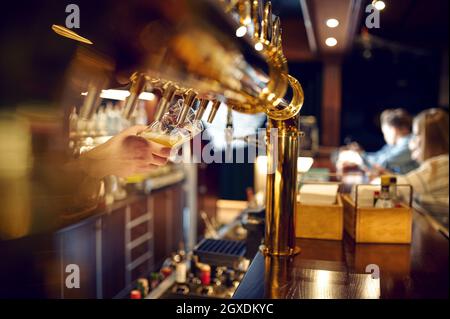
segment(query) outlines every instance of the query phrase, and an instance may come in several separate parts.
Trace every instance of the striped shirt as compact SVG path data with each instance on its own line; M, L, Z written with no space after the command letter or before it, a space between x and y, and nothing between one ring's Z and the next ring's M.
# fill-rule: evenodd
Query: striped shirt
M448 219L449 209L449 155L445 154L428 159L420 165L420 167L403 176L398 176L398 184L409 184L413 186L414 199L420 203L424 208L436 214L446 214L446 218Z

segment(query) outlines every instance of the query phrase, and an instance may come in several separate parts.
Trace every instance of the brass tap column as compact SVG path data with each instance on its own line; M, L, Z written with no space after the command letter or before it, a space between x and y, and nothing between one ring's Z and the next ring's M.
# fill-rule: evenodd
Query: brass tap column
M277 256L286 256L298 253L301 250L295 246L295 210L296 196L297 174L297 163L299 144L299 132L297 128L298 116L288 120L280 121L269 119L269 125L267 131L267 156L268 164L266 194L266 221L264 251L265 254Z

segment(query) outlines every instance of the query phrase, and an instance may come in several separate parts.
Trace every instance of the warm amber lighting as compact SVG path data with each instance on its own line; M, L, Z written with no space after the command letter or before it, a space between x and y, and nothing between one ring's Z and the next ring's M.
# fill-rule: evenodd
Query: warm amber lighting
M259 43L256 43L254 47L255 47L255 50L259 51L263 50L263 44L261 42L257 42Z
M339 21L338 20L334 18L329 18L331 19L326 20L326 25L330 28L335 28L339 25Z
M376 9L380 11L384 9L386 6L385 2L380 0L376 0L372 2L372 4L375 8Z
M144 100L151 101L155 99L155 95L153 93L149 92L143 92L139 95L139 99L142 100Z
M300 173L305 173L309 171L309 170L312 166L314 161L312 157L298 157L297 166L297 171Z
M245 35L247 32L247 27L245 26L240 26L240 27L236 29L236 35L237 37L241 37L245 36Z
M103 98L114 100L119 100L124 101L130 94L130 92L126 90L107 89L109 90L102 90L100 97ZM149 92L142 92L139 96L139 100L144 100L151 101L155 99L155 95L153 93ZM87 93L88 92L84 92L80 94L86 97Z
M334 37L330 37L325 40L325 44L330 47L333 47L337 45L337 41Z
M267 175L267 156L258 156L256 159L256 166L258 174L263 175Z

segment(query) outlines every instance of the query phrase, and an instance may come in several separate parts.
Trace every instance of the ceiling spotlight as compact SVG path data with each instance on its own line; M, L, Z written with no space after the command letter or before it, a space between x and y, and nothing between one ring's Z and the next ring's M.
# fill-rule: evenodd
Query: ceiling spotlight
M326 20L326 25L330 28L335 28L339 25L339 21L338 20L334 18L329 18L331 19Z
M372 3L372 4L375 8L376 9L380 11L384 9L386 6L385 2L380 0L374 0Z
M240 26L240 27L236 29L236 36L239 37L243 37L247 32L247 27L245 26Z
M333 47L337 45L337 41L336 38L332 37L330 37L325 40L325 44L330 47Z

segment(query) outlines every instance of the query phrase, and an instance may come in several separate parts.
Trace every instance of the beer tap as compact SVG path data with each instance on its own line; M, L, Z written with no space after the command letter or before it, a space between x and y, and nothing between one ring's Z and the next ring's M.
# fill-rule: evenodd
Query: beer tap
M278 48L280 44L281 37L281 33L280 18L277 16L274 21L273 24L272 33L271 44L274 48Z
M194 104L197 95L195 91L191 90L187 90L185 98L183 104L182 109L177 120L177 125L182 125L185 121L190 109Z
M194 121L198 121L201 120L206 110L207 106L209 102L209 100L205 99L201 99L200 102L200 104L197 111L195 115Z
M230 154L231 147L233 140L233 126L232 109L229 105L228 107L227 112L226 126L225 130L225 134L226 146L228 150L227 155L229 156L231 155L232 157L232 153Z
M130 94L127 99L124 107L122 113L124 119L130 120L136 107L139 96L145 89L147 83L147 79L145 75L141 73L134 73L131 78L132 84L130 90Z
M261 22L261 28L260 41L264 43L270 43L270 41L272 34L271 35L273 25L272 18L272 8L271 3L270 1L265 4L263 18Z
M217 100L213 102L212 108L208 117L208 123L212 123L214 119L221 104L221 102Z
M253 35L254 39L258 39L259 38L260 30L260 20L259 22L260 14L260 1L258 0L253 0L252 3L252 9L251 7L252 13L251 11L253 26Z
M166 112L168 107L174 96L176 92L177 87L173 83L169 82L165 84L163 88L164 92L162 97L159 103L155 116L155 120L158 121L162 119L162 117Z
M251 17L251 5L250 0L240 0L238 4L238 11L240 19L240 24L243 26L248 27L251 23L252 22Z
M88 91L86 97L80 110L79 118L87 121L91 119L96 110L96 106L97 106L100 100L100 96L102 89L103 88L96 83L91 82L88 86Z
M102 78L98 79L89 82L86 97L85 97L78 116L76 131L78 131L73 135L78 139L82 139L75 143L78 149L80 141L89 136L89 125L93 120L94 115L100 102L100 97L102 90L106 84L106 80ZM80 152L77 148L76 153Z

